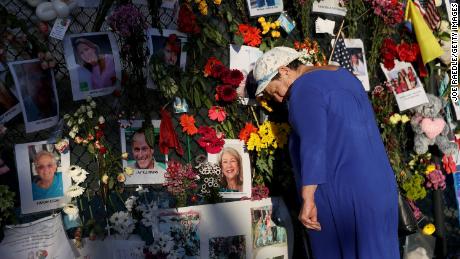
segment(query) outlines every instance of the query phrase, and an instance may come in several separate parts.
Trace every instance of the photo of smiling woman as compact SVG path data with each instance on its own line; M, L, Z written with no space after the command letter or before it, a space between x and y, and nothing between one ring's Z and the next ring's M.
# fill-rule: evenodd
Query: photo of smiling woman
M59 197L63 196L63 192L62 173L57 171L57 162L55 157L53 153L43 150L36 154L34 159L33 166L37 175L33 177L32 184L32 188L33 200L39 200L52 198Z
M71 81L73 98L74 101L84 99L88 96L97 97L110 94L115 90L121 88L121 64L119 50L115 37L112 32L93 32L89 33L71 34L65 36L63 42L65 59Z
M98 89L115 85L116 77L114 59L111 54L103 54L101 51L99 46L89 39L81 37L83 38L77 38L74 42L74 50L76 62L80 65L79 72L78 70L80 81L80 88L90 90Z
M243 178L242 161L241 156L237 150L231 147L225 147L219 155L218 162L221 168L222 173L221 184L221 192L241 192L243 189Z

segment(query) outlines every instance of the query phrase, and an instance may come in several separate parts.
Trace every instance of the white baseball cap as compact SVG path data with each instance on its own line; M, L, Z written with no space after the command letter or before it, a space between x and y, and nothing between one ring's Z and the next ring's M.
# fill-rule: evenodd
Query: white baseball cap
M285 47L276 47L263 54L256 62L253 72L254 77L258 85L255 95L260 96L273 78L278 72L278 67L285 66L297 59L302 55L293 48Z

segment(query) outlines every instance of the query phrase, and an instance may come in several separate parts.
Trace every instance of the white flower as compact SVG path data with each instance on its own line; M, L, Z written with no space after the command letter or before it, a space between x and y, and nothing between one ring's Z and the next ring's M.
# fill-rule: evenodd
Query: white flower
M73 204L69 203L64 206L63 211L68 215L70 220L74 220L78 218L78 215L79 211L78 207Z
M81 124L85 121L84 118L80 117L78 120L78 124Z
M86 98L86 102L91 102L92 101L92 97L91 96L87 96Z
M89 111L88 110L87 115L89 118L93 118L93 111Z
M69 114L65 114L63 117L64 120L66 120L70 118L70 115Z
M161 232L155 232L154 235L154 241L150 247L149 245L149 251L153 253L154 255L160 252L167 254L170 254L173 250L174 246L174 242L173 238L169 235Z
M92 108L96 108L96 102L92 101L90 103L90 107Z
M73 123L73 120L71 119L67 121L67 125L69 128L72 127Z
M77 184L79 184L85 181L87 177L88 173L86 170L82 169L77 173L73 174L71 174L71 176L73 181Z
M445 20L442 20L440 23L439 27L439 31L443 32L447 32L450 33L449 24L449 22Z
M71 132L70 130L69 135L73 140L76 136L76 132L72 131Z
M89 104L88 106L87 104L86 109L87 112L92 110L91 106Z
M71 131L75 131L73 132L77 133L79 132L79 127L76 125L75 124L71 130Z
M79 112L81 113L85 113L86 111L86 106L82 105L81 107L80 105Z
M105 122L105 120L103 116L100 116L98 119L99 124L104 124Z
M81 172L82 168L76 165L71 165L73 166L70 166L67 172L68 173L72 176L73 175L75 175Z
M80 196L85 190L86 189L77 185L73 185L71 186L70 186L65 195L72 198Z
M128 212L120 211L119 212L115 212L109 219L113 226L112 228L122 235L130 234L134 229L135 227L136 220L132 218L130 214Z
M137 199L137 197L133 196L130 197L126 200L124 204L125 204L126 209L130 212L131 212L133 207L135 206Z

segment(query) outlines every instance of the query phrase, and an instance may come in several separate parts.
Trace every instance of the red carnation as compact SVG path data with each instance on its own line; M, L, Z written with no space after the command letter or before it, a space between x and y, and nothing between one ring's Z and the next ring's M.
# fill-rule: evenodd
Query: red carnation
M218 100L221 100L225 102L233 102L237 97L237 93L235 88L230 85L219 85L218 87L217 85L216 91L218 98Z
M201 136L197 141L200 146L205 149L207 153L214 154L215 154L219 153L222 149L225 143L223 134L219 137L218 137L216 132L212 127L206 126L202 126L198 129L198 133L203 136Z
M187 33L196 34L200 33L201 30L196 21L196 17L194 13L192 11L189 5L185 4L182 4L179 11L178 20L178 27L179 31Z
M104 136L104 132L102 130L98 130L96 133L96 139L98 140Z
M238 87L241 82L244 78L244 76L242 72L240 70L236 69L231 69L233 70L228 70L223 73L221 78L224 84L228 84L233 86Z
M223 74L227 72L228 69L223 65L221 64L216 64L212 67L211 72L211 76L215 78L220 78Z
M397 46L397 50L399 58L401 61L412 62L416 61L417 57L418 49L418 45L416 44L411 44L405 43L403 42Z

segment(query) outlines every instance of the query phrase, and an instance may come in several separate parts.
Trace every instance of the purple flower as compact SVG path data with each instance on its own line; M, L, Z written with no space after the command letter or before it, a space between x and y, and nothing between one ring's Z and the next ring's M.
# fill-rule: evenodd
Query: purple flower
M445 177L442 172L442 171L438 169L433 171L426 176L426 182L425 184L427 188L431 188L435 190L439 189L443 190L446 188Z
M108 18L108 23L112 30L124 37L129 37L133 34L143 32L147 27L144 15L132 4L125 4L127 5L122 5L115 9L112 13Z

